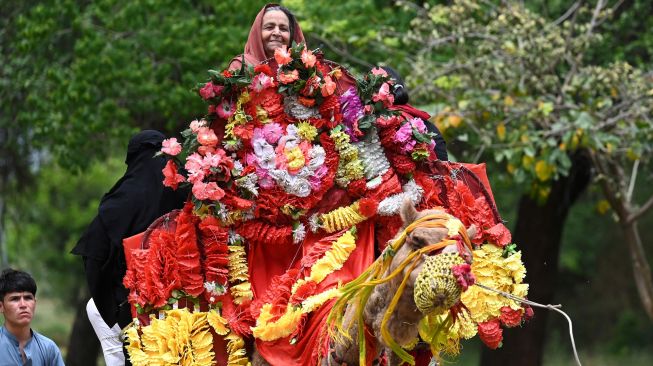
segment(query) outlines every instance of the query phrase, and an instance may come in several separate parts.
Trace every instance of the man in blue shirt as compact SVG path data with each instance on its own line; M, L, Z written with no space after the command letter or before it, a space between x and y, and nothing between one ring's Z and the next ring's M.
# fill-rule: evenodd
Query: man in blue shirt
M36 303L35 293L37 289L35 281L28 273L7 268L0 275L0 311L4 317L4 324L0 329L0 366L14 366L18 365L41 366L63 366L64 364L61 354L56 344L48 338L32 330L30 326L34 314Z

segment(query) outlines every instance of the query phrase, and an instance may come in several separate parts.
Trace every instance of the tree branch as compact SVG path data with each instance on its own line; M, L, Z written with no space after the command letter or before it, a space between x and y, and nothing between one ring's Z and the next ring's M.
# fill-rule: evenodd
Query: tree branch
M551 24L551 25L556 26L560 25L562 23L567 19L573 14L575 13L577 9L581 6L582 1L577 1L561 16L552 23Z
M366 61L356 57L352 55L347 51L340 48L336 46L325 38L321 37L317 34L311 33L308 37L315 40L319 43L323 44L335 53L340 56L347 60L351 61L351 62L368 69L372 68L374 65Z
M626 221L627 225L637 220L653 207L653 196L648 199L649 200L636 211L629 216Z

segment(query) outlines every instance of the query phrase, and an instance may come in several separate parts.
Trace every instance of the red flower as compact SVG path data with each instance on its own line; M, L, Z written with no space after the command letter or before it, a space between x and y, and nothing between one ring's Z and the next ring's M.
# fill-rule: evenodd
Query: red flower
M499 246L503 247L511 242L512 240L510 231L501 223L499 223L489 229L485 230L484 233L486 237L489 242Z
M168 160L168 161L162 171L164 176L164 180L163 182L164 186L169 187L176 191L179 183L187 181L182 175L178 174L177 165L172 160Z
M347 189L348 193L354 197L360 197L364 195L367 190L366 183L366 179L362 178L350 182L347 187Z
M342 121L342 115L340 112L340 105L339 98L334 93L333 95L326 97L323 102L319 109L319 111L323 118L327 120L327 127L333 128L337 125Z
M416 166L413 160L408 156L401 154L388 154L389 159L393 168L395 169L397 173L402 174L407 174L415 170Z
M199 91L199 92L201 96L205 101L216 96L213 90L213 86L211 82L207 82Z
M311 98L303 97L304 96L299 96L299 99L298 99L301 104L307 107L311 107L315 105L315 99Z
M224 70L223 69L222 74L225 78L229 78L233 76L232 73L228 70Z
M304 300L313 295L314 295L317 289L317 284L313 281L307 281L298 288L295 293L291 296L290 301L291 304L296 305L301 304Z
M251 140L251 139L253 135L254 127L252 124L247 124L245 125L238 125L234 127L233 131L234 135L242 139L243 140L247 141Z
M254 72L257 73L263 73L269 76L274 76L274 74L272 70L268 64L259 64L254 68Z
M491 349L496 349L501 346L502 338L502 330L499 319L494 319L489 321L478 323L478 330L479 336L483 343Z
M312 96L316 94L320 87L320 79L318 76L314 75L307 80L305 85L299 93L305 96Z
M378 207L378 203L376 200L368 198L364 198L358 201L359 208L359 212L364 216L369 218L375 215Z
M522 315L522 310L515 310L508 306L505 306L500 309L501 311L500 319L502 324L507 327L515 327L521 325Z

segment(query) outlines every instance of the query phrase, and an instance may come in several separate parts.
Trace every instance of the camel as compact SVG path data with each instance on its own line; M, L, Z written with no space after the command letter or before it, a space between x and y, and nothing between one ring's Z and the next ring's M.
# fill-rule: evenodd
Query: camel
M397 292L402 292L386 325L388 332L397 344L405 345L418 338L418 323L426 314L419 310L414 298L414 285L424 265L426 254L420 254L413 264L402 269L400 274L374 288L365 305L363 313L363 321L374 337L377 351L385 349L389 366L399 365L403 362L390 349L382 337L382 325L384 316ZM321 365L358 365L360 354L358 339L358 328L354 320L358 305L350 302L346 307L343 318L347 334L337 342L331 341L331 352L321 360ZM440 243L449 236L449 230L444 227L425 227L417 226L405 236L405 243L397 250L382 277L387 277L398 269L403 262L414 252L431 244ZM446 214L440 209L416 210L411 201L407 199L403 203L400 211L403 227L392 241L396 242L404 231L413 223L420 219L432 216L440 216ZM467 262L471 264L471 250L452 243L435 252L435 255L456 253L461 255ZM252 364L257 366L269 365L255 350L252 356ZM438 294L433 299L433 307L444 305L447 294ZM467 237L474 238L477 228L472 224L466 231ZM407 280L402 290L401 285L406 274Z

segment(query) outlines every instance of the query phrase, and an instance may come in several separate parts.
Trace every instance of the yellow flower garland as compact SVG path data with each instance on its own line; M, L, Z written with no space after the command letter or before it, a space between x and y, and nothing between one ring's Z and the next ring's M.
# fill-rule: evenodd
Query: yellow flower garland
M328 233L332 233L352 227L368 219L360 213L358 202L357 202L345 207L341 207L324 214L319 215L318 217L321 227Z
M503 257L503 249L492 244L486 244L473 252L474 260L472 266L472 272L476 278L476 282L491 288L509 293L519 297L526 297L528 290L528 284L522 284L526 271L521 260L521 252L515 253L506 258ZM513 300L508 299L494 292L489 291L477 286L473 286L461 295L461 301L469 310L474 321L478 323L500 317L502 307L508 306L515 310L521 309L521 304Z

